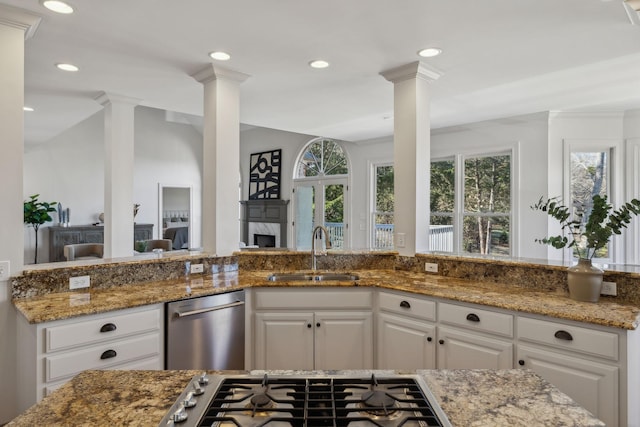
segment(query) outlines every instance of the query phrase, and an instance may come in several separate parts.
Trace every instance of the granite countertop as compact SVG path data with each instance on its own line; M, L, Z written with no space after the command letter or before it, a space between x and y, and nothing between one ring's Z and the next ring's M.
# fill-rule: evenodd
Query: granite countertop
M58 292L36 297L14 299L13 304L30 323L39 323L85 315L166 302L254 287L374 287L403 291L454 301L479 304L516 311L630 330L638 328L640 321L640 307L615 303L603 298L597 303L578 302L570 299L567 294L532 290L516 286L459 279L449 277L392 270L363 270L354 272L360 275L360 280L341 282L334 281L317 283L280 281L272 282L265 280L272 271L238 271L198 277L194 276L188 281L183 279L117 286L106 289L89 289L78 292Z
M426 370L417 372L423 377L453 426L467 427L480 426L601 426L605 425L567 396L530 370ZM9 423L6 427L28 427L45 424L51 426L70 426L89 425L95 427L123 425L134 426L156 426L190 380L199 371L84 371L52 394Z

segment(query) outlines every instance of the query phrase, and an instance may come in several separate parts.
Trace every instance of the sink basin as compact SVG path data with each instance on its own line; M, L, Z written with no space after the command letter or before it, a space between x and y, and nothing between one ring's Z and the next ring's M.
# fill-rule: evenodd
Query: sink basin
M321 272L317 273L275 273L268 276L266 280L273 281L352 281L359 280L359 276L351 273L342 273Z

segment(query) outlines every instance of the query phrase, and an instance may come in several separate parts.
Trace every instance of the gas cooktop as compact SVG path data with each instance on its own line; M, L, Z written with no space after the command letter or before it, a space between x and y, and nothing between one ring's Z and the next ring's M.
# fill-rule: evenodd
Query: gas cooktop
M283 427L347 426L352 427L377 426L381 427L404 426L451 426L423 379L416 375L367 376L359 377L333 375L313 376L286 375L282 376L254 375L203 375L195 376L160 423L161 427L173 426L180 427L194 426Z

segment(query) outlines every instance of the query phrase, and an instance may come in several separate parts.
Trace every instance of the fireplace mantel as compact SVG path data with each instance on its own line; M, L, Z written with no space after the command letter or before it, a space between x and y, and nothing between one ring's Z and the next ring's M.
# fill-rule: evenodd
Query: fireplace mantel
M280 247L287 247L287 212L289 200L257 199L259 200L251 200L241 201L242 209L242 241L249 245L253 244L249 241L249 223L253 222L262 223L275 223L280 224Z

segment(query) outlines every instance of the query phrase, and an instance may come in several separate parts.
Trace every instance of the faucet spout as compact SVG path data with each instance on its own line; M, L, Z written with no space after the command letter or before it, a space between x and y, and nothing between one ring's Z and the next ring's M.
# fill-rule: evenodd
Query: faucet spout
M324 233L325 245L325 250L331 249L331 245L329 233L325 227L321 225L317 225L319 226L314 227L312 234L312 242L311 255L312 263L311 268L314 272L317 268L317 262L316 241L316 237L322 238Z

